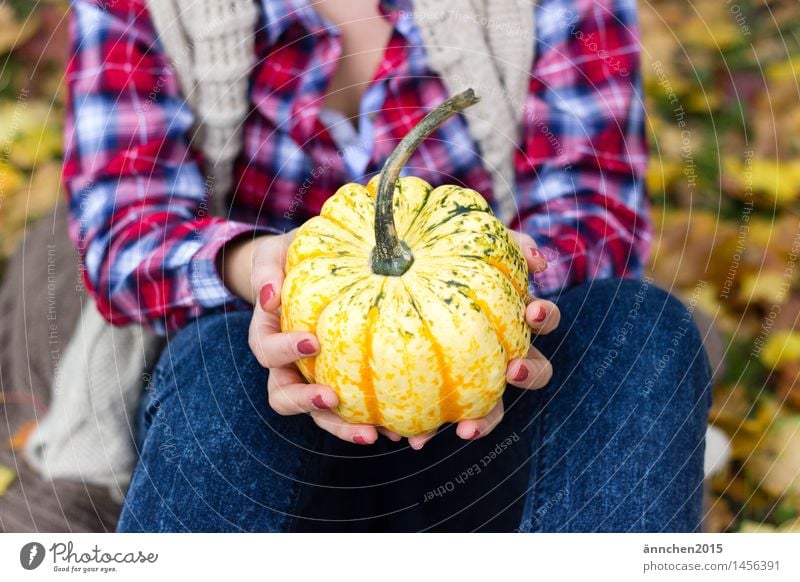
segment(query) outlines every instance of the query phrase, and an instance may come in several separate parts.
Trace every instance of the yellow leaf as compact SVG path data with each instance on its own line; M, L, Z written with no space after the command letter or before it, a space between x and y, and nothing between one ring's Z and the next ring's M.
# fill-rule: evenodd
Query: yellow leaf
M0 162L0 200L16 193L22 186L24 182L24 178L22 174L12 166ZM0 211L2 208L2 202L0 202Z
M651 158L646 177L648 191L652 193L664 192L669 189L673 182L681 177L682 171L680 164L676 162L665 159L659 159Z
M764 271L760 272L753 272L742 274L739 295L742 301L747 302L763 303L770 305L776 303L784 303L788 297L786 293L781 291L783 285L785 281L782 273Z
M790 202L800 197L800 160L781 160L770 158L755 157L747 161L730 158L723 159L723 168L728 177L734 179L742 190L762 195L771 200L780 203Z
M782 523L777 530L782 533L800 533L800 517Z
M740 525L738 532L741 533L776 533L776 528L772 525L748 520L744 520Z
M795 81L800 75L800 56L795 56L779 62L773 63L766 67L766 76L771 81L784 81L788 80Z
M788 331L774 331L767 340L760 354L760 359L765 365L771 369L780 368L784 363L800 361L800 332Z
M7 491L10 486L15 480L17 475L15 470L12 468L4 465L0 465L0 496L4 495Z

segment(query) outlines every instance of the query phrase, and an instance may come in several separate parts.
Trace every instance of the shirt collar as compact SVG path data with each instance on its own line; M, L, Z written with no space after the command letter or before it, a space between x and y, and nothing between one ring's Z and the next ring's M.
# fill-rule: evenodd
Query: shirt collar
M266 32L270 47L274 45L283 33L294 23L299 23L310 34L324 33L329 34L338 34L338 30L326 19L319 14L307 0L262 0L265 17ZM411 0L381 0L386 11L400 10L408 12L411 8ZM399 22L408 21L408 18L400 18Z

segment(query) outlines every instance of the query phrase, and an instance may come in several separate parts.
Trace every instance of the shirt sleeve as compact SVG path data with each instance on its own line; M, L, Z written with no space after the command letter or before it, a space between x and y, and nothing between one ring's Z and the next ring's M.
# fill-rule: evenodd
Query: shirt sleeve
M644 181L647 159L639 54L639 37L635 0L604 0L600 1L544 0L537 11L537 52L525 111L523 144L515 159L519 216L512 228L526 232L536 240L551 266L533 279L533 291L542 297L595 278L639 276L648 257L652 230Z
M225 288L216 267L216 257L225 242L260 230L256 226L209 216L210 181L201 172L201 156L189 145L194 116L180 94L179 84L162 50L143 0L120 0L110 3L99 0L72 0L71 55L67 71L67 106L63 179L68 194L70 235L79 250L84 283L102 315L113 324L137 322L158 333L179 328L189 319L223 308L240 309L248 306Z

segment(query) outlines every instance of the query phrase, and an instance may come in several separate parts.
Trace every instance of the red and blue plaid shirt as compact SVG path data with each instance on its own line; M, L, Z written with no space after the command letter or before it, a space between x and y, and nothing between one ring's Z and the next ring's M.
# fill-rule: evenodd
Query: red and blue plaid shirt
M362 98L355 143L342 151L341 121L323 121L322 97L341 50L340 34L304 0L258 0L261 22L256 34L257 61L250 78L251 111L243 128L243 148L235 166L235 192L228 193L231 212L227 218L211 217L201 155L191 143L194 114L186 104L142 0L73 0L72 54L67 73L69 103L65 140L64 180L69 195L70 231L81 255L85 281L102 314L115 324L137 321L160 333L181 327L188 319L218 310L248 307L225 287L216 268L216 256L227 241L259 231L284 232L318 213L324 200L343 184L373 176L402 137L432 108L448 96L442 81L429 68L419 33L410 14L411 0L384 1L383 12L395 29L374 78ZM507 226L533 235L551 265L532 282L536 293L544 297L591 278L639 275L649 247L650 225L643 181L646 153L635 0L541 0L536 7L536 48L519 147L515 155L517 217ZM474 188L493 203L492 182L463 118L456 115L412 155L407 171L434 184L455 183Z

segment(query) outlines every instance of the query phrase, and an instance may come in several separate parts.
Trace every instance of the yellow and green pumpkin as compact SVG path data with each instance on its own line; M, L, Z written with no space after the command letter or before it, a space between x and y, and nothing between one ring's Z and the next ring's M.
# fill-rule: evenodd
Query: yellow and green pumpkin
M530 344L530 331L524 319L528 280L526 263L517 244L478 191L451 185L434 188L422 179L398 175L417 145L449 117L478 101L471 89L450 99L428 114L401 142L380 173L366 187L356 183L344 185L324 203L320 214L301 226L288 250L282 297L282 330L315 332L321 345L319 355L301 359L297 365L306 379L333 387L340 399L336 412L347 421L384 426L406 437L437 428L444 423L486 416L504 392L508 360L525 356Z

